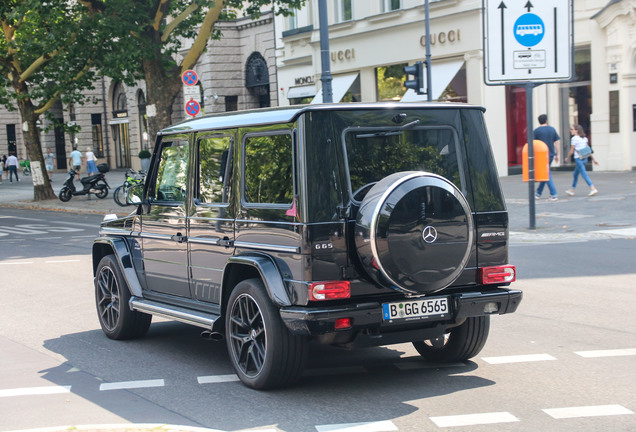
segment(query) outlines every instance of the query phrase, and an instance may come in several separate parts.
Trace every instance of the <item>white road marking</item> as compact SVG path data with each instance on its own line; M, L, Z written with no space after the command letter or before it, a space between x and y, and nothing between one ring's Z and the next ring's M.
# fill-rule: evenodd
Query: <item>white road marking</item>
M102 391L114 390L129 389L145 388L156 387L162 387L166 384L163 379L156 379L154 380L146 380L130 381L109 383L105 383L101 384L99 390Z
M636 236L636 227L628 227L630 228L625 228L605 230L601 230L593 231L595 233L599 233L621 237L632 237Z
M21 265L30 264L34 264L34 262L32 261L23 261L19 262L0 262L0 265Z
M226 382L233 382L240 381L237 375L233 374L224 375L202 376L197 378L199 384L221 383Z
M369 371L365 368L361 366L352 366L348 367L326 368L310 369L303 372L303 376L327 376L340 375L351 374L368 373Z
M70 392L71 386L46 386L44 387L30 387L26 388L6 389L0 390L0 397L24 396L41 395L61 394Z
M618 356L631 356L636 355L636 349L615 349L613 350L601 350L583 351L575 352L575 354L585 358L613 357Z
M533 354L531 355L521 355L509 356L491 357L487 357L481 358L485 361L490 364L496 364L517 363L526 362L547 361L551 361L557 359L547 354Z
M589 406L565 408L543 409L545 413L556 419L562 419L586 417L611 416L614 415L630 415L635 413L620 405L601 405L599 406Z
M379 432L398 431L398 428L390 421L379 421L381 422L359 423L340 424L322 425L316 425L315 427L318 432Z
M62 239L62 237L43 237L39 238L35 238L34 240L53 240Z
M436 417L429 417L438 427L450 427L465 426L491 424L517 422L520 420L508 412L497 412L493 413L487 413Z
M66 260L49 260L44 262L47 263L62 263L75 262L79 262L82 260L76 259L68 259Z
M431 363L423 362L411 361L409 362L405 362L395 363L395 365L398 369L405 370L430 369L446 368L459 367L464 367L467 365L463 362L447 363Z

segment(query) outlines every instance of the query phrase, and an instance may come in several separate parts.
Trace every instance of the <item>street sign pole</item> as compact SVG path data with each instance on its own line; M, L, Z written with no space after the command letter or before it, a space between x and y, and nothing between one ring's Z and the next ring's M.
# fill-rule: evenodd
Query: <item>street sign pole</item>
M535 230L536 226L536 218L535 193L535 180L534 157L533 134L532 121L533 115L532 111L533 93L534 84L529 82L525 84L526 100L527 124L528 161L528 175L529 179L528 183L529 201L529 229Z

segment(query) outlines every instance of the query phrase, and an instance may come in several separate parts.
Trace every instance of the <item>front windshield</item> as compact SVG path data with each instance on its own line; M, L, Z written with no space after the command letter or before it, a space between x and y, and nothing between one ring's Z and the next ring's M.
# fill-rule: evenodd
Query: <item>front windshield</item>
M446 127L416 127L408 130L397 130L372 128L367 129L359 128L344 130L344 134L352 194L369 184L376 182L393 173L404 171L424 171L440 175L454 183L460 190L464 190L458 167L457 137L453 129ZM359 201L364 195L356 194L354 198Z

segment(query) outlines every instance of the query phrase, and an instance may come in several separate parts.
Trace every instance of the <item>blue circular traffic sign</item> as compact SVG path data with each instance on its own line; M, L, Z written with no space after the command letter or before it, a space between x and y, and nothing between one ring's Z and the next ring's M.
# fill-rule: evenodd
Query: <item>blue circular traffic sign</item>
M514 35L517 41L522 45L529 47L535 46L543 39L545 32L545 25L540 17L531 13L527 13L520 16L516 21L513 27Z
M198 77L195 71L191 70L186 70L182 75L182 82L187 86L192 86L198 83Z
M185 110L187 114L194 117L195 116L199 114L200 110L200 106L198 102L192 99L191 100L187 102L185 106Z

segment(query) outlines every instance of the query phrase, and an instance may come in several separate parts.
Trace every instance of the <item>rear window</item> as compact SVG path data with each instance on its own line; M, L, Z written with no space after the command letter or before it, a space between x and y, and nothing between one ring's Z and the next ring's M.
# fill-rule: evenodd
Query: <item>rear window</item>
M378 181L391 174L404 171L426 171L442 176L454 183L460 190L465 191L462 177L460 173L458 151L459 145L457 135L453 128L442 126L438 127L414 127L404 130L385 128L353 128L343 131L352 197L356 200L361 200L365 194L355 193L365 186Z

